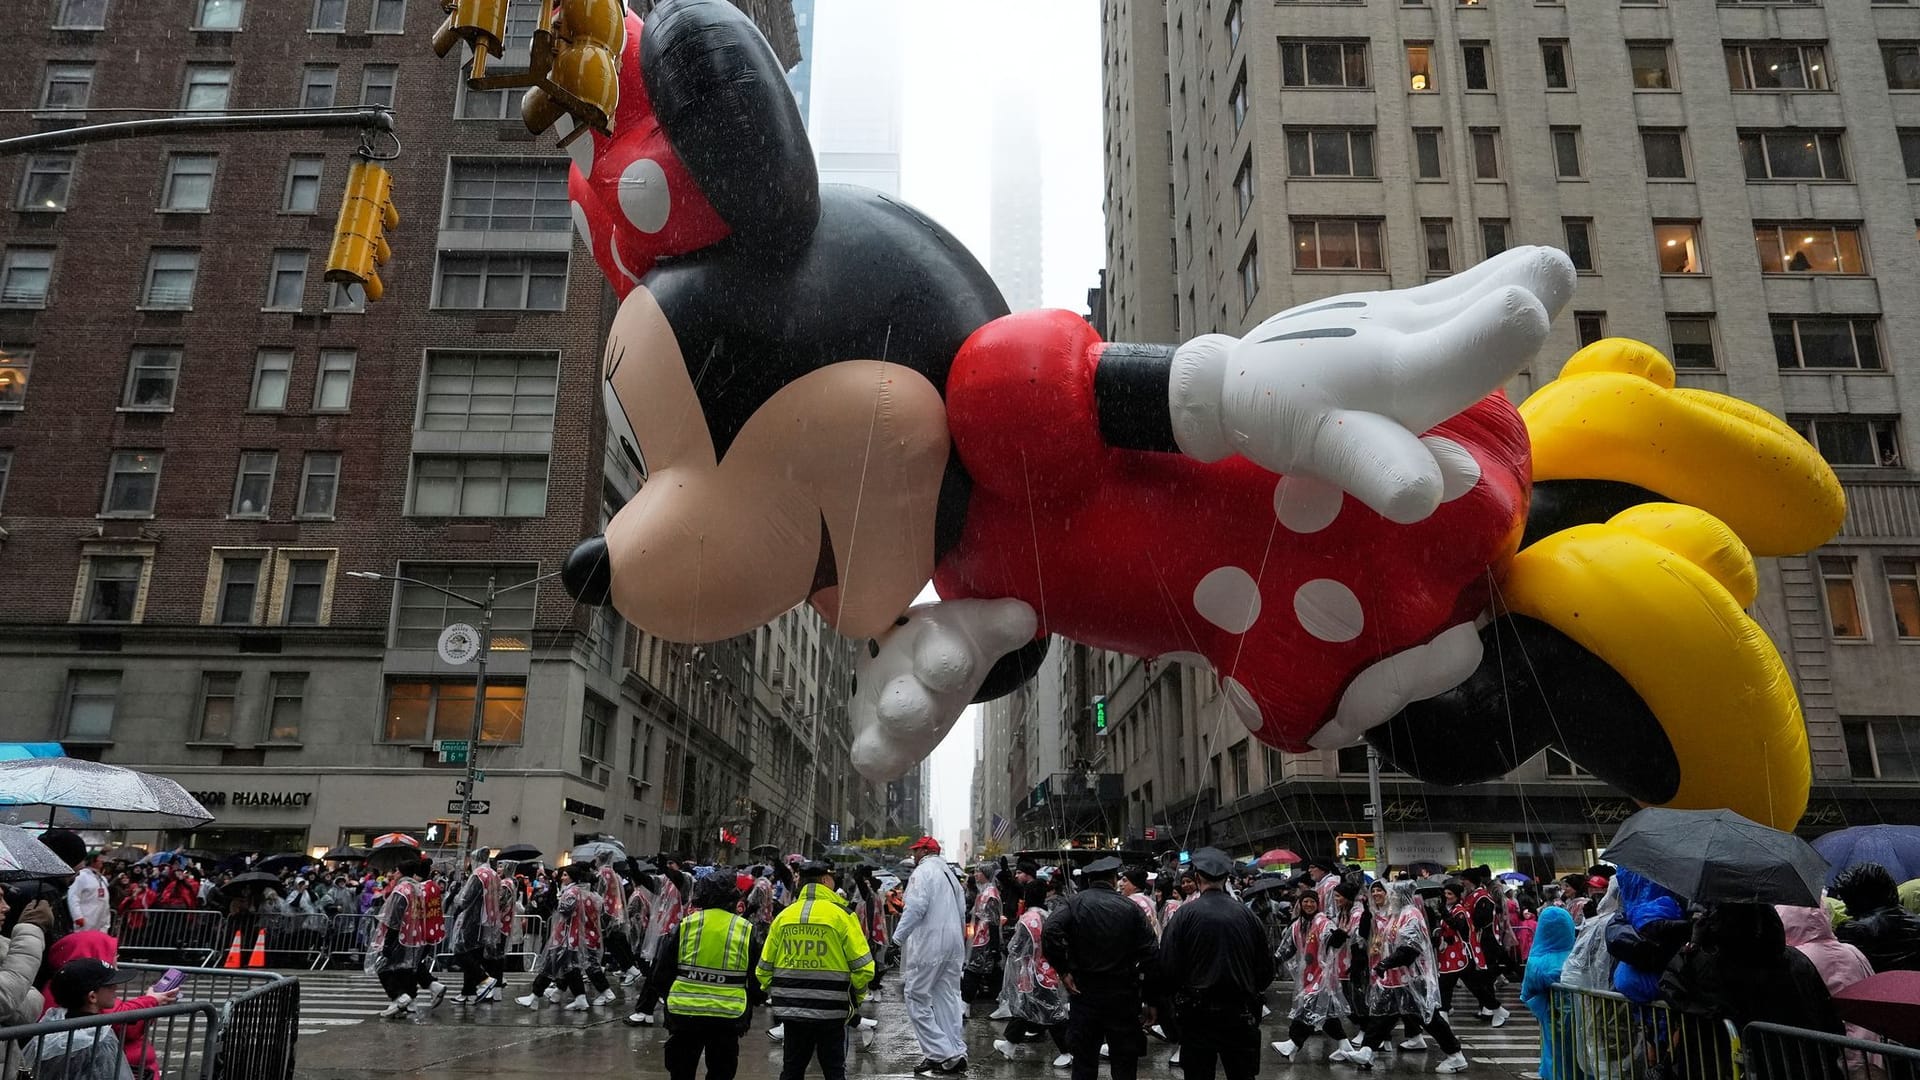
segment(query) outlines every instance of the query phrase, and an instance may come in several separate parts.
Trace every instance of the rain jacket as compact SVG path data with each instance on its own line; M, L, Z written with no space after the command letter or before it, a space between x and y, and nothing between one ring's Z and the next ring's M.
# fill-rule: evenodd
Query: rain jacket
M1838 939L1859 948L1877 972L1896 970L1920 970L1920 915L1911 914L1896 904L1865 912L1854 911L1835 929Z
M600 969L603 945L601 933L601 898L589 885L570 882L562 888L552 916L548 940L537 959L537 971L556 982L574 970L589 971Z
M843 899L819 883L803 885L797 898L774 916L754 966L759 985L767 992L776 1020L814 1021L849 1018L865 996L876 968L866 935Z
M1692 933L1681 903L1671 891L1622 866L1615 873L1623 914L1608 927L1606 939L1608 952L1618 963L1613 972L1613 989L1636 1003L1647 1004L1659 996L1661 974Z
M99 1026L36 1037L28 1042L17 1058L35 1080L133 1080L133 1073L117 1036L111 1026ZM55 1006L40 1019L49 1022L68 1019L68 1013L63 1007Z
M1556 1052L1556 1032L1552 1014L1552 986L1562 978L1564 965L1575 945L1576 935L1571 914L1562 907L1550 906L1541 911L1527 962L1521 989L1521 1000L1542 1025L1541 1057L1538 1071L1544 1080L1573 1080L1574 1069L1559 1070Z
M385 970L431 970L437 945L446 935L440 904L440 887L434 882L402 877L389 891L374 928L372 940L365 956L364 971L376 975Z
M901 964L903 991L911 1024L926 1058L942 1062L966 1055L960 985L967 948L963 932L966 914L964 894L951 869L936 854L923 857L909 878L905 890L904 908L893 937L903 950Z
M1560 980L1564 985L1585 990L1609 990L1612 985L1613 961L1606 948L1606 931L1619 916L1621 905L1618 880L1611 880L1598 902L1595 914L1587 918L1578 928L1573 947L1564 964Z
M1049 1027L1065 1023L1069 1013L1069 1000L1056 972L1045 958L1041 943L1046 913L1044 909L1027 909L1020 917L1008 937L1008 953L1003 974L1001 1003L1012 1016L1038 1026Z
M1372 961L1372 977L1368 991L1368 1011L1374 1016L1418 1016L1423 1022L1431 1019L1438 1002L1437 964L1423 908L1410 881L1388 882L1388 895L1382 923L1376 929L1374 943L1380 956Z
M110 964L117 964L117 941L106 933L98 931L77 931L56 941L49 951L48 966L53 972L76 958L96 959ZM157 1055L146 1036L147 1022L143 1020L127 1025L119 1035L128 1064L140 1075L158 1075L160 1062ZM111 1007L102 1011L107 1014L158 1007L161 1000L149 995L122 998ZM51 989L43 986L42 991L46 1000L52 1001Z
M1338 958L1346 952L1344 946L1335 946L1328 940L1337 928L1334 919L1323 911L1308 919L1295 919L1284 935L1278 959L1287 964L1287 972L1295 986L1289 1018L1319 1028L1328 1020L1350 1015L1351 1007L1342 991L1337 974Z
M503 951L514 916L513 889L492 866L483 864L476 867L456 894L448 909L448 952L454 954L481 949L491 956L499 956Z
M38 1020L45 1004L41 993L33 987L33 981L45 953L45 935L41 927L25 922L17 924L10 937L0 937L0 1028L28 1024Z
M1724 903L1712 910L1702 921L1696 940L1674 958L1659 982L1660 996L1684 1011L1732 1022L1737 1028L1758 1021L1840 1034L1842 1029L1825 983L1811 960L1786 944L1784 927L1774 907L1748 903Z
M1836 993L1876 972L1858 947L1838 941L1830 921L1822 909L1781 905L1776 908L1782 923L1787 944L1798 950L1812 962L1829 991ZM1849 1024L1845 1031L1849 1037L1877 1042L1877 1036L1863 1028Z
M67 902L74 929L110 930L111 908L107 881L91 867L82 866L67 889Z

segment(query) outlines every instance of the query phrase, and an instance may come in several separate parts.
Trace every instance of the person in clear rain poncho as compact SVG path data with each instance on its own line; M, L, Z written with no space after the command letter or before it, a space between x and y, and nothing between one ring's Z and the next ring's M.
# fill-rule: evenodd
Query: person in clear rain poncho
M513 885L494 868L487 848L472 851L473 870L449 904L447 950L463 973L463 986L455 1002L466 1005L499 1000L505 974L504 955L515 912Z
M893 937L902 949L901 967L903 992L910 1021L924 1056L915 1069L916 1074L965 1071L967 1061L963 1028L964 1012L960 988L967 946L963 931L966 914L965 897L959 881L940 855L938 842L924 836L912 846L919 860L905 888L904 908Z
M440 885L431 879L432 861L423 859L403 865L382 906L365 954L364 971L377 977L391 1002L379 1015L387 1018L401 1015L410 1005L418 1011L429 1011L442 1001L448 988L433 974L436 949L445 936Z
M1065 1031L1071 1002L1057 974L1045 958L1041 945L1047 892L1045 883L1035 878L1022 887L1025 909L1009 933L1000 1002L1002 1011L1009 1017L1004 1038L994 1040L994 1049L1009 1060L1014 1059L1016 1046L1045 1031L1056 1046L1055 1067L1065 1067L1072 1064Z
M538 959L536 975L530 993L514 1000L526 1008L536 1008L542 999L558 1003L564 990L572 999L563 1007L567 1011L585 1011L592 1005L586 994L586 980L592 979L595 989L604 995L609 987L602 967L601 898L591 884L596 876L593 867L586 863L570 863L565 869L570 882L561 890L551 920L550 936Z
M1339 972L1342 960L1347 954L1347 933L1339 927L1339 914L1322 911L1318 890L1303 892L1296 903L1296 917L1284 933L1276 958L1283 963L1294 986L1287 1039L1271 1044L1276 1052L1289 1059L1317 1029L1333 1040L1338 1060L1344 1060L1355 1049L1346 1037L1341 1020L1352 1012L1342 988Z
M1446 1056L1436 1067L1435 1072L1448 1073L1464 1071L1469 1065L1445 1016L1438 1012L1438 983L1436 959L1425 914L1411 881L1375 883L1374 889L1384 891L1385 919L1379 932L1382 938L1378 959L1373 960L1367 975L1369 1016L1363 1044L1350 1053L1346 1060L1363 1068L1370 1067L1375 1054L1403 1018L1412 1018L1432 1037Z

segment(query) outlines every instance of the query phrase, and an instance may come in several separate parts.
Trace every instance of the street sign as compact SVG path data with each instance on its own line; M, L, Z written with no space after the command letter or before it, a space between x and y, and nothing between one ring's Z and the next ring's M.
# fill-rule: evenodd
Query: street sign
M486 779L486 775L483 770L475 769L472 772L473 780L476 784Z
M457 795L464 796L471 794L471 786L465 779L456 781L455 787Z
M442 739L435 742L439 762L443 764L463 764L467 762L471 743L467 740Z
M467 808L466 812L473 816L489 814L490 806L490 800L469 800L453 799L448 802L447 814L462 814L463 802Z

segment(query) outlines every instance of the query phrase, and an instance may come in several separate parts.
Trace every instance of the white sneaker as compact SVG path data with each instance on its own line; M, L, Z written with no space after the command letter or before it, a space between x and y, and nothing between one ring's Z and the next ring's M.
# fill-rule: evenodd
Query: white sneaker
M429 997L423 1002L419 997L414 1000L414 1008L421 1012L430 1012L441 1004L445 997L448 989L445 984L435 980L428 988Z
M587 1011L590 1007L590 1003L588 998L583 994L577 996L563 1007L563 1011Z
M1149 1033L1158 1038L1164 1041L1167 1039L1163 1026L1159 1024L1155 1024L1148 1029Z
M598 1007L603 1007L612 1002L616 999L616 994L610 987L593 998L591 1005Z
M863 1017L858 1027L858 1036L861 1049L871 1049L876 1039L877 1033L877 1021Z
M1053 1061L1053 1066L1057 1068L1068 1068L1072 1066L1073 1062L1073 1056L1069 1053L1061 1053L1056 1056Z
M1336 1062L1344 1062L1349 1061L1353 1052L1357 1049L1356 1045L1349 1040L1343 1040L1337 1042L1335 1048L1330 1055L1330 1060Z
M1283 1040L1270 1044L1273 1050L1284 1057L1291 1058L1297 1050L1299 1046L1290 1040Z
M1176 1046L1171 1055L1169 1061L1169 1065L1177 1067L1181 1065L1181 1054L1180 1047Z
M1263 1004L1262 1009L1261 1018L1264 1019L1272 1015L1272 1010L1270 1006Z
M992 1044L994 1050L1007 1060L1012 1061L1015 1056L1015 1048L1010 1042L1004 1039L995 1039Z
M513 999L516 1003L526 1008L533 1009L537 1008L541 998L531 993Z
M1398 1043L1398 1049L1412 1051L1420 1051L1426 1049L1426 1041L1424 1035L1415 1035Z
M1353 1046L1345 1058L1346 1062L1365 1070L1371 1070L1374 1060L1374 1050L1364 1045Z
M1108 1059L1110 1056L1110 1045L1102 1043L1099 1049L1099 1057L1103 1059Z
M630 987L641 980L643 974L638 968L629 968L621 977L621 986Z
M473 1004L498 999L499 981L489 975L478 986L472 998Z
M778 1024L767 1029L769 1039L776 1042L781 1042L784 1038L784 1024Z
M1435 1071L1439 1073L1455 1073L1467 1071L1469 1062L1462 1052L1456 1052L1439 1063Z
M453 997L454 1004L461 1006L470 1006L476 1004L479 1000L477 995L470 995L460 994Z
M1491 1018L1491 1026L1498 1028L1505 1025L1510 1017L1509 1011L1505 1007L1501 1007L1496 1009Z
M561 1000L561 990L556 986L550 986L545 990L543 995L546 1001L558 1004Z
M380 1018L389 1018L400 1015L406 1011L413 1000L410 995L403 995L398 998L392 1000L388 1006L377 1014Z
M626 1022L630 1026L653 1026L655 1017L650 1013L634 1012L627 1017Z

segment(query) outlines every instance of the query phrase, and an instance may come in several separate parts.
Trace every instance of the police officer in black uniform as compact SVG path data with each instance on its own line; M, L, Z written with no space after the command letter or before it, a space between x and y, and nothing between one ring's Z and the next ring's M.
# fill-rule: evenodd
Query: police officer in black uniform
M1115 878L1122 865L1117 857L1105 857L1089 864L1084 871L1085 887L1046 919L1042 941L1043 952L1069 992L1068 1047L1073 1056L1071 1080L1097 1080L1102 1043L1109 1047L1111 1080L1136 1080L1138 1060L1145 1050L1140 982L1153 964L1156 942L1145 912L1115 890Z
M1253 1080L1257 1070L1260 1044L1259 1027L1265 992L1275 979L1275 969L1263 926L1258 918L1225 889L1232 868L1231 859L1218 849L1206 848L1194 853L1190 861L1201 891L1177 910L1163 930L1158 953L1158 975L1175 1006L1181 1047L1181 1063L1187 1080L1213 1080L1217 1061L1229 1080Z

